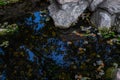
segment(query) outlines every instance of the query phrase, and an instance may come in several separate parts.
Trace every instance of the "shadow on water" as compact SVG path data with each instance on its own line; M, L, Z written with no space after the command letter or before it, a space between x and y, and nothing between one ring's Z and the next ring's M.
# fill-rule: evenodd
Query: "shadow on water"
M74 80L74 76L77 74L80 74L84 76L90 77L94 79L95 79L94 75L95 76L100 74L96 71L97 66L98 68L100 62L102 62L106 65L105 67L111 66L113 62L114 63L120 63L120 58L119 54L120 52L117 45L110 45L96 37L97 36L89 36L85 38L79 38L79 40L73 41L65 41L59 36L64 34L59 33L57 29L56 29L51 21L46 23L47 15L41 12L34 12L33 14L28 17L24 18L25 19L21 22L17 22L20 27L19 33L15 36L8 40L10 40L9 46L6 48L0 48L0 64L2 65L0 68L1 73L0 74L0 80L5 80L6 77L9 80ZM101 77L105 78L104 77L103 74ZM66 37L68 37L67 34Z

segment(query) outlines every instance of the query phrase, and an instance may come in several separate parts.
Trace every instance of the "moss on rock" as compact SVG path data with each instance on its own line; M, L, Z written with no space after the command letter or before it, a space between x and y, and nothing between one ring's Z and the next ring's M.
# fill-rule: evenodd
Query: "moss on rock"
M18 28L17 24L9 24L5 23L2 25L0 25L0 36L8 35L12 34L18 30Z
M11 3L15 3L21 0L0 0L0 6L3 5L5 5Z

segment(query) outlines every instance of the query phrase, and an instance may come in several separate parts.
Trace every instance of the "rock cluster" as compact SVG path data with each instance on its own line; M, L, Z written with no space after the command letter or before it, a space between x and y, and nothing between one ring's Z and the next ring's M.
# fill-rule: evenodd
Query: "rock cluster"
M91 4L91 10L94 11L93 15L91 16L91 20L96 26L101 27L106 27L110 28L111 26L115 26L116 22L119 23L120 21L120 20L117 19L117 21L114 20L119 16L115 14L120 14L120 0L113 0L115 1L111 0L102 0L104 1L101 0L103 2L100 2L96 9L96 11L95 11L93 6L93 9ZM95 5L95 2L92 4ZM96 0L99 1L100 1L100 0ZM119 25L120 27L120 24Z
M59 27L60 28L68 28L73 24L77 22L79 16L87 9L88 9L93 12L92 16L89 17L91 17L91 21L95 26L100 27L104 27L111 28L109 27L114 26L116 25L116 23L120 23L120 20L115 18L119 17L115 14L120 14L120 0L51 0L51 4L48 8L50 13L50 15L52 18L55 24L55 26ZM117 24L118 27L119 25L120 27L120 24Z

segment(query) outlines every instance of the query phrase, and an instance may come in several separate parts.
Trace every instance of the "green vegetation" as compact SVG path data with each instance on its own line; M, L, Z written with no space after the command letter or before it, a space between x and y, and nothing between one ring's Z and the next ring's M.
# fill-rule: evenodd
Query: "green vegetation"
M15 3L19 1L20 0L0 0L0 6L5 5L11 3Z
M98 28L99 32L101 35L103 39L107 39L111 41L107 41L111 44L113 44L114 43L120 45L120 36L115 33L112 29L109 29L105 27L101 28Z
M113 63L111 67L107 68L105 76L107 80L110 80L114 78L115 76L115 74L117 70L118 64L117 63Z
M0 0L0 7L2 5L6 5L8 3L2 0Z
M12 34L11 35L15 32L18 31L18 27L17 24L12 24L10 25L7 23L2 24L4 25L0 25L0 36L8 35Z
M115 32L112 31L112 30L105 27L101 28L98 28L98 29L101 34L103 38L107 39L108 38L115 37Z

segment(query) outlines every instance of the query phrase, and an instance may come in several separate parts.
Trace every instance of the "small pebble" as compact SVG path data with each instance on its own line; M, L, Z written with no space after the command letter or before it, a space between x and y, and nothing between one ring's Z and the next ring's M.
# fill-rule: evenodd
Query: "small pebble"
M81 80L82 79L82 75L80 74L76 74L75 76L75 80Z
M114 39L116 38L112 39L113 44L114 43L118 42L118 39Z
M104 70L101 70L99 73L100 76L103 76L105 74Z
M88 44L88 41L84 41L83 45L84 44Z
M5 28L4 24L3 26L2 24L1 28Z
M101 60L97 61L96 60L97 65L100 65L104 62Z
M68 41L67 44L70 45L73 43L70 41Z
M4 22L4 24L2 25L7 26L8 24L8 22Z

